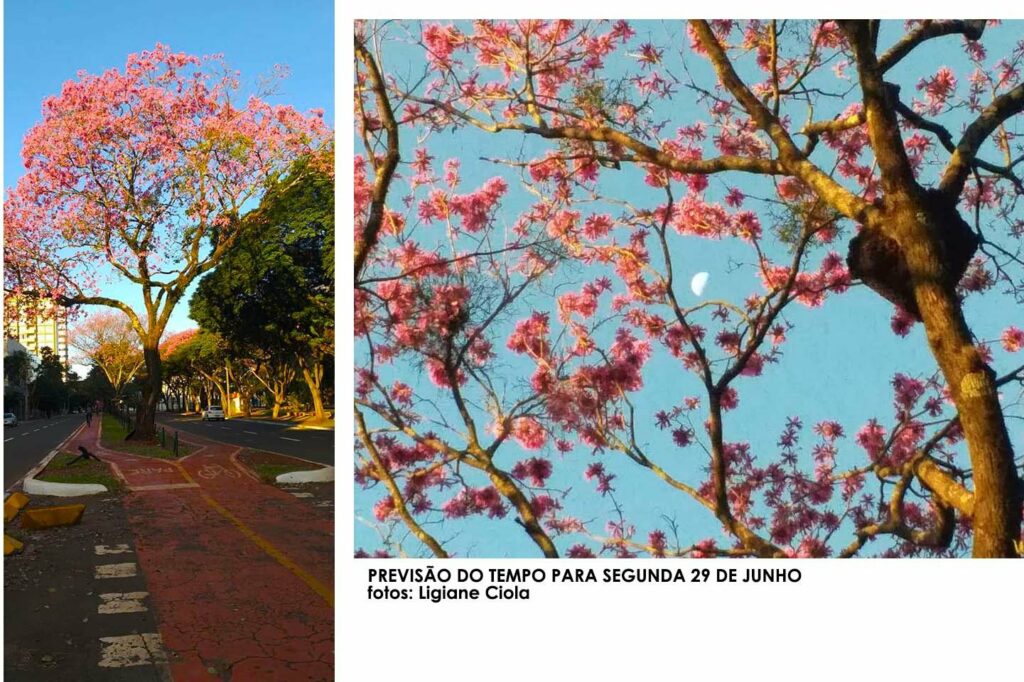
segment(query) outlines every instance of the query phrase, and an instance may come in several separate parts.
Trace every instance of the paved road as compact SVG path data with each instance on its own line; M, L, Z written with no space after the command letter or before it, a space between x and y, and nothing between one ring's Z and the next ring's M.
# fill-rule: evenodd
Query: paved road
M33 495L28 507L82 503L87 507L79 525L33 531L21 529L17 520L7 526L24 542L24 552L4 558L4 680L24 682L60 682L70 680L86 682L161 682L167 679L160 664L163 658L153 604L145 575L139 569L135 545L121 496L109 494L76 498L54 498Z
M206 422L195 416L183 416L175 414L158 414L158 420L169 428L196 434L209 439L239 446L294 456L324 464L334 465L334 430L301 430L291 425L255 420L233 419L224 421Z
M4 490L8 489L44 458L47 454L66 438L85 421L84 415L74 414L48 419L40 419L19 423L18 427L3 427Z

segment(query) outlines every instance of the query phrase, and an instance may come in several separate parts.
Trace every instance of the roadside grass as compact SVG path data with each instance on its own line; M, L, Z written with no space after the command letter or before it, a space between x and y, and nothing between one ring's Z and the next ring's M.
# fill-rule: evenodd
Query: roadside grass
M333 415L333 410L328 411L329 416L322 420L318 420L310 414L297 415L283 411L276 420L272 418L272 410L268 408L252 408L248 416L238 414L234 414L232 418L243 418L276 423L292 423L296 429L308 428L321 429L333 429L335 425Z
M68 465L78 456L66 451L62 451L55 456L41 473L37 476L38 480L61 483L86 484L102 484L111 492L120 492L124 489L122 482L113 475L106 463L100 461L88 460L80 461L73 465Z
M277 476L281 474L296 471L316 470L321 466L312 463L273 453L256 450L247 450L239 455L239 460L256 474L262 482L275 485Z
M148 443L143 443L136 441L126 441L127 432L118 419L111 415L104 413L102 424L101 443L104 447L118 451L148 457L164 459L176 459L172 448L173 438L172 434L168 431L167 440L167 448L162 448L158 440ZM195 448L179 440L179 451L178 458L191 454Z

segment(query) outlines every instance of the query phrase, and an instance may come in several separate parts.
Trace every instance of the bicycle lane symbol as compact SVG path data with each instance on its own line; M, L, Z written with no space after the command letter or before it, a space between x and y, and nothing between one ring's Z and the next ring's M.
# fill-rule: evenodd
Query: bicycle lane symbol
M242 475L240 472L230 470L219 464L206 464L196 472L198 476L206 480L211 480L223 475L233 478L238 478Z

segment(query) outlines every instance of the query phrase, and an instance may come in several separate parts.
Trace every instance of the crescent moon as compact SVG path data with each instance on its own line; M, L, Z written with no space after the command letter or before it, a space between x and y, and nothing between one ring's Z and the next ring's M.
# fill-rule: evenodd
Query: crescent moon
M709 272L699 272L691 279L691 291L698 297L702 296L707 284L709 277Z

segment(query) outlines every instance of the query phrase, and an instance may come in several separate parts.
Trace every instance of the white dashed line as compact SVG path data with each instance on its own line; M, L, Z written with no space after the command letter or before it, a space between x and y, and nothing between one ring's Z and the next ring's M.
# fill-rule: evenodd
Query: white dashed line
M133 562L126 563L99 565L95 567L95 579L133 577L137 574L137 565Z
M95 546L95 554L98 555L114 554L127 553L131 553L132 550L130 549L128 544L119 544L110 546L104 545L99 545Z
M245 430L247 431L243 431L243 433L254 435L258 435L258 433L257 432L249 431Z
M313 494L308 492L292 492L291 494L296 497L299 498L306 498L313 497Z
M113 614L143 612L148 611L148 608L142 604L142 600L148 597L148 592L141 591L139 592L117 593L107 593L98 595L103 602L98 606L98 614Z
M9 438L8 438L3 442L8 442L14 439L13 438L13 437Z
M143 633L130 635L99 638L102 645L100 667L126 667L142 665L151 665L155 663L166 663L167 659L158 633Z
M279 438L290 441L297 442L302 442L298 439L281 436Z

